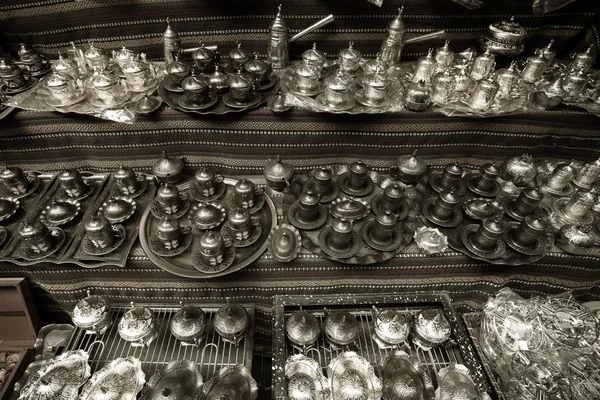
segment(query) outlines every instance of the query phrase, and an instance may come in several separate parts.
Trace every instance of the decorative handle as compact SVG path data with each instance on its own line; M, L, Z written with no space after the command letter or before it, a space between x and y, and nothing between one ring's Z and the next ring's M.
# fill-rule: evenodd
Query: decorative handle
M314 24L305 29L298 33L288 40L288 44L304 36L309 33L326 25L334 21L334 18L332 14L331 14L326 17L318 21Z
M444 37L446 33L444 29L439 31L429 33L419 36L408 39L404 41L404 44L416 43Z

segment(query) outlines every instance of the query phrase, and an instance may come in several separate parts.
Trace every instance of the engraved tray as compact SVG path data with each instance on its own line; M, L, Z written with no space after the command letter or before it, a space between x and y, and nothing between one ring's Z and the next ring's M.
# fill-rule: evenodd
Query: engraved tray
M265 204L259 212L253 215L260 223L262 227L262 233L255 243L247 247L236 249L235 259L232 265L223 271L212 274L201 272L193 267L191 253L194 246L194 242L179 256L168 258L161 257L155 254L150 250L149 243L150 238L159 220L152 215L148 206L144 212L140 224L140 241L143 249L149 259L155 264L166 271L176 275L191 278L206 279L226 275L242 269L254 261L267 249L268 241L268 236L271 230L277 223L277 214L275 206L272 200L265 192ZM226 192L217 202L229 210L228 198L233 191L233 187L238 179L225 178ZM181 192L187 192L191 181L188 181L177 185ZM201 232L192 227L193 240L196 241L200 238ZM190 226L186 215L178 219L182 226ZM218 232L222 225L213 229Z
M78 214L72 221L58 227L65 232L66 237L65 242L57 252L40 260L32 261L28 261L21 258L19 252L19 246L21 241L19 237L15 238L14 248L11 254L12 262L21 265L29 265L42 262L62 263L74 261L64 257L69 251L69 247L80 240L79 233L83 225L84 217L87 213L87 210L94 204L94 200L99 196L110 174L104 173L81 172L81 176L85 181L90 191L88 196L77 201L82 205ZM27 217L32 221L39 220L43 210L51 203L52 199L56 198L61 194L62 190L58 178L49 189L28 212Z
M285 335L285 321L292 313L302 309L315 315L321 323L325 320L324 308L330 311L345 310L354 315L360 324L361 330L358 340L349 348L369 361L376 368L385 356L396 349L381 350L372 338L374 332L372 306L376 305L380 310L393 309L410 315L426 308L435 308L445 315L451 326L453 343L426 351L415 346L409 338L409 347L401 348L417 359L421 365L426 367L436 387L436 373L442 368L449 366L452 362L461 363L468 367L472 377L480 391L491 393L491 387L477 354L447 292L414 292L401 294L355 295L349 294L313 296L275 296L275 307L273 329L273 398L279 400L287 399L287 390L284 367L288 357L302 352L290 344ZM315 346L307 350L306 356L317 361L325 374L330 361L346 350L334 348L324 340L323 331Z
M153 176L148 174L144 174L148 183L146 188L143 193L133 199L136 203L136 210L134 214L125 221L120 223L125 228L126 234L125 240L114 252L100 256L93 256L85 253L82 248L83 241L82 240L85 234L85 228L84 224L80 224L76 236L78 240L73 244L65 256L70 261L87 268L93 268L108 265L112 265L124 267L131 249L138 235L138 229L143 211L153 200L156 189L155 181ZM85 218L90 216L106 201L113 196L123 196L116 192L116 183L114 177L111 176L105 189L97 198L94 205L88 209Z
M403 239L401 245L393 251L380 251L372 249L361 238L357 254L349 258L336 258L324 252L318 244L319 235L322 229L331 225L334 219L329 210L330 203L324 205L328 213L327 220L320 229L310 230L298 229L301 234L303 247L313 253L323 258L347 264L372 264L387 260L405 251L412 242L417 223L416 214L414 210L420 196L416 188L406 187L404 197L408 203L409 213L408 218L397 223L403 225ZM360 197L354 197L341 192L336 199L344 198L365 200L369 205L369 214L354 223L353 231L360 232L364 223L375 215L370 207L373 197L383 194L383 189L380 185L381 176L372 170L369 175L373 182L374 190L368 195ZM306 174L292 181L288 194L284 199L284 215L288 216L290 206L295 202L302 190L302 186L309 178ZM334 168L333 184L337 185L339 177L348 168Z
M23 219L42 197L52 184L57 176L56 174L38 173L31 171L24 171L26 175L31 173L37 175L40 181L39 186L29 195L19 199L20 205L19 209L9 218L0 222L0 227L3 227L7 232L7 238L0 246L0 261L12 261L9 255L14 249L18 243L19 239L18 234L21 222ZM13 197L2 185L0 188L0 197Z
M259 107L267 102L268 98L276 94L279 87L277 83L271 88L267 90L261 91L259 93L261 97L260 101L252 106L235 108L227 106L223 101L223 94L218 94L218 100L216 104L205 109L196 110L184 108L179 105L179 99L183 96L183 92L179 93L172 92L166 89L163 82L161 82L158 88L158 93L165 103L166 103L172 108L188 113L194 113L202 115L212 115L210 114L218 115L230 113L237 113Z
M224 304L199 304L193 303L185 305L199 307L207 314L207 337L201 342L200 347L192 346L182 346L180 341L173 336L170 331L171 318L181 309L177 307L162 307L135 303L138 305L147 306L153 311L158 330L158 336L147 348L139 347L134 347L120 337L118 330L118 322L125 312L131 308L127 306L117 306L111 308L112 326L102 335L86 334L85 330L76 327L65 350L83 349L89 353L89 363L94 373L115 359L130 356L138 358L142 364L142 369L148 379L170 362L181 360L190 360L196 364L206 382L223 367L241 364L251 370L254 345L254 323L255 309L254 304L241 304L247 311L250 318L250 323L238 348L228 342L224 342L213 328L213 321L215 313Z

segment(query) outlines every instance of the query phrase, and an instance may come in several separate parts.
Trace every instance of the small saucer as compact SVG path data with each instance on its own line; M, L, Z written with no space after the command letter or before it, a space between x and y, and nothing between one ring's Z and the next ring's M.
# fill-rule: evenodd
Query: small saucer
M168 215L178 219L187 213L190 208L191 203L189 197L186 193L180 193L180 204L177 212L168 214L165 211L156 198L154 199L151 205L151 212L156 219L161 219Z
M40 185L40 178L36 175L32 174L28 174L27 179L31 184L29 189L25 191L21 192L21 187L16 190L10 188L6 188L11 192L11 197L18 199L26 197L33 193Z
M48 212L54 204L48 204L40 214L40 221L47 226L57 226L64 225L70 222L80 213L81 205L79 201L72 199L65 199L60 202L69 203L74 208L74 212L70 214L61 216L63 218L59 220L48 220ZM65 210L65 208L62 209Z
M141 87L135 87L128 85L128 88L130 92L138 93L145 92L153 88L156 84L156 79L151 79L153 80L148 81L145 86Z
M250 232L250 235L246 238L238 238L231 230L229 226L229 222L226 222L221 229L221 233L223 237L230 237L233 243L233 247L240 248L247 247L257 242L262 233L262 225L258 222L253 222L253 227Z
M106 103L101 99L97 97L92 97L90 101L91 104L97 107L102 108L108 108L119 107L123 105L131 96L131 92L125 92L118 98L114 101L110 103Z
M251 213L249 214L254 214L258 212L264 207L266 200L265 196L267 195L263 192L255 194L254 204L251 208L246 208ZM233 193L229 196L229 200L228 198L230 208L234 208L238 206L234 203L234 199L235 193Z
M314 221L306 222L300 221L297 215L299 210L299 203L296 201L288 208L286 213L288 221L293 225L298 228L304 230L314 230L319 228L324 225L327 220L328 216L328 212L325 206L319 204L318 209L317 216Z
M407 200L403 198L401 201L399 208L395 215L396 215L398 221L401 221L407 218L409 214L410 207ZM371 202L371 208L374 214L376 215L381 211L380 206L383 196L382 194L376 194L373 198Z
M236 256L236 250L234 246L229 246L231 247L226 248L224 252L223 262L219 264L215 265L208 265L203 262L201 258L199 248L194 248L192 256L192 262L195 269L201 272L208 274L214 274L219 273L225 270L231 266L235 260Z
M373 191L374 184L370 176L367 176L365 182L366 186L360 190L356 190L352 189L347 186L348 177L350 176L348 171L340 175L338 181L339 186L341 190L345 193L349 195L358 197L365 196L369 194Z
M320 198L320 203L322 204L329 203L336 199L339 195L340 189L338 183L332 180L331 184L330 191L325 195ZM313 191L314 185L314 180L309 178L303 185L302 191L306 192L307 191Z
M543 235L539 237L534 245L530 247L524 247L514 241L511 234L519 225L519 223L513 223L507 224L507 231L502 237L506 244L514 250L522 254L529 256L537 256L543 254L546 250L547 247L545 239Z
M126 191L127 193L123 192L120 188L115 185L114 190L118 193L117 196L126 196L133 199L138 197L145 192L148 185L148 182L145 175L141 173L136 173L136 178L139 184L137 191L132 191L128 188Z
M217 227L221 225L225 221L227 214L226 210L224 206L218 203L205 203L205 207L212 207L216 209L215 212L218 212L220 214L212 214L220 219L215 220L210 223L204 224L200 222L196 221L194 217L196 210L204 205L201 204L195 205L192 209L188 216L189 221L192 226L200 230L209 230Z
M494 182L494 186L492 190L487 191L483 191L477 188L475 183L475 179L480 175L476 173L473 173L466 176L465 179L467 188L476 194L485 197L495 197L499 192L501 188L498 182Z
M0 216L0 221L3 221L8 219L14 215L16 213L20 206L20 201L17 199L13 197L7 197L2 200L6 200L11 203L11 209L7 210L7 212L1 215Z
M328 207L330 214L337 218L344 218L350 221L357 221L367 216L370 211L370 205L365 199L348 198L343 196L330 203Z
M130 218L135 212L137 208L136 201L129 197L125 197L120 196L116 197L110 198L101 205L98 210L98 213L106 217L108 221L112 224L118 224L123 222ZM117 201L121 201L125 207L119 210L116 210L116 214L111 215L106 213L107 209ZM114 213L114 209L110 212Z
M460 238L462 242L469 251L478 256L483 258L490 259L494 259L502 257L506 252L506 245L502 239L498 239L496 244L496 248L491 252L487 253L479 250L474 247L471 242L471 236L478 230L479 226L478 224L471 224L463 227L460 231Z
M355 106L355 101L353 97L349 97L346 101L340 104L336 105L332 105L327 102L325 98L324 93L323 93L316 97L317 103L329 111L345 111L350 109Z
M201 104L191 103L187 97L181 96L178 102L178 105L183 108L191 110L200 110L209 108L216 104L218 100L218 96L214 95L208 99L205 103Z
M70 196L68 195L68 191L62 187L58 188L55 196L57 200L68 200L68 199L81 201L82 200L90 196L95 190L95 186L92 186L85 183L85 191L80 195L78 196ZM84 184L85 180L84 178Z
M116 250L125 241L126 237L126 232L125 228L121 225L112 225L111 229L115 235L115 239L111 245L105 248L100 248L95 246L92 239L86 234L84 236L82 240L82 248L85 253L92 256L99 256L108 254Z
M320 82L316 85L314 89L310 90L304 89L299 87L297 83L293 79L289 84L289 88L292 93L296 95L311 97L316 95L322 93L324 89L324 85Z
M223 97L223 102L228 106L232 108L247 108L255 106L260 103L261 99L262 101L262 96L258 93L256 93L252 96L248 102L244 103L238 103L232 100L231 95L230 93L226 93Z
M391 101L391 99L386 97L383 101L379 102L375 102L366 98L364 89L360 89L355 93L354 98L356 101L365 106L378 108L382 107L386 107L390 105Z
M224 182L220 181L215 184L215 192L211 195L204 195L198 187L196 183L194 182L190 185L188 191L190 196L193 200L200 201L209 202L214 201L222 197L226 190L226 186Z
M320 233L318 237L318 244L322 251L332 257L341 259L350 258L354 256L358 251L360 247L360 242L361 242L359 233L355 231L352 231L349 248L345 251L341 251L331 248L328 244L328 240L332 233L334 229L330 226L326 226Z
M184 91L182 87L180 86L175 86L167 76L163 81L163 85L165 89L171 92L178 93L183 93Z
M552 194L558 196L564 197L573 194L574 190L573 184L570 182L560 191L547 186L547 182L551 175L550 173L543 173L539 174L536 180L541 190Z
M61 248L65 241L66 237L65 232L61 229L57 227L48 227L51 235L55 237L55 241L53 243L51 247L44 249L37 248L38 252L35 251L28 243L22 242L20 247L19 252L20 257L28 261L40 260L49 256L53 254Z
M429 184L435 191L439 193L446 190L439 185L439 181L443 174L443 172L439 171L431 171L429 178ZM455 187L455 191L456 195L461 196L466 193L466 186L462 178L458 181L458 185L459 186Z
M8 236L8 234L5 228L1 226L0 227L0 247L3 245L6 240Z
M422 211L427 220L441 227L446 228L450 228L458 226L462 222L463 218L462 212L461 212L459 206L455 207L453 216L450 220L444 221L438 219L433 216L431 212L432 207L434 206L437 198L436 197L432 197L423 201Z
M276 81L275 77L272 75L270 75L265 83L261 84L260 85L260 91L264 91L269 89L273 87L275 85Z
M489 198L481 198L475 197L469 199L464 203L463 207L466 215L473 219L482 220L486 218L496 217L494 216L501 215L504 211L501 205L497 203L494 205L495 201ZM483 207L490 207L492 212L484 212Z
M50 106L53 107L59 108L73 105L82 101L87 97L87 93L83 92L81 95L73 97L73 98L66 102L63 102L53 97L50 97L46 98L45 103Z
M161 257L173 257L181 254L187 250L192 242L193 238L190 227L181 227L180 231L182 235L182 240L181 244L177 247L167 249L155 235L150 239L150 248L153 253Z
M12 89L8 88L6 84L2 84L0 87L0 91L4 92L6 94L11 95L20 93L25 91L29 89L35 85L38 81L38 79L36 78L31 78L27 83L25 86L21 87L22 88Z
M379 243L373 240L370 234L374 226L375 218L369 218L363 225L360 231L360 234L364 242L369 246L376 250L385 252L397 250L401 245L403 241L403 236L399 226L393 231L391 239L388 244Z
M518 196L508 196L503 200L502 204L504 211L512 218L518 221L522 221L525 217L520 215L515 212L513 206ZM541 212L541 208L537 207L535 211L531 214L534 215L539 215Z

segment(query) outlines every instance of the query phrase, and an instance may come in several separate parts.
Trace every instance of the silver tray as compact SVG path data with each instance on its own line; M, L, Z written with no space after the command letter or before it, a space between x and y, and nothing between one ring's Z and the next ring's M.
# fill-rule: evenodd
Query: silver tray
M467 366L476 385L481 392L491 392L490 384L460 319L452 304L452 300L447 292L414 292L399 294L355 295L351 294L312 296L275 296L273 332L273 377L274 399L287 399L287 386L284 369L285 363L289 356L301 353L301 350L293 346L286 337L285 328L285 319L301 308L305 311L312 313L322 323L325 319L325 308L331 312L337 310L345 310L354 315L358 321L361 329L358 340L350 346L350 350L365 358L374 366L378 366L383 358L395 349L391 347L387 349L381 349L373 338L374 331L372 306L376 305L381 310L390 309L400 311L408 316L413 315L426 308L436 308L447 318L452 329L452 341L448 345L425 351L415 346L410 339L407 346L401 348L418 360L420 365L426 368L431 377L435 380L437 371L448 366L453 362L463 364ZM315 345L307 350L305 355L318 363L325 374L330 361L348 349L334 347L321 335Z
M176 257L164 258L152 253L149 243L151 235L159 221L151 214L149 206L144 212L139 227L141 245L148 258L156 265L166 271L182 277L201 279L206 279L226 275L242 269L257 259L267 249L270 230L277 225L277 214L275 206L270 197L265 192L265 206L254 216L259 220L262 227L262 233L256 242L248 247L236 248L236 255L232 265L223 271L212 274L203 273L194 268L190 254L193 248L193 243L188 249ZM225 178L226 189L225 194L217 201L229 209L228 199L238 179ZM189 181L177 185L181 193L188 190L191 181ZM192 229L193 240L198 240L201 234L198 230ZM188 218L184 216L180 219L181 226L189 226ZM215 231L221 228L216 226Z
M268 90L259 92L261 98L259 102L250 106L235 108L227 106L223 101L224 94L218 94L218 100L215 105L204 109L197 110L184 108L179 105L179 99L183 96L183 92L179 93L172 92L166 89L163 82L161 82L158 88L158 93L165 103L169 105L171 108L188 113L193 113L201 115L220 115L230 113L237 113L259 107L267 102L268 98L276 94L279 87L278 83Z

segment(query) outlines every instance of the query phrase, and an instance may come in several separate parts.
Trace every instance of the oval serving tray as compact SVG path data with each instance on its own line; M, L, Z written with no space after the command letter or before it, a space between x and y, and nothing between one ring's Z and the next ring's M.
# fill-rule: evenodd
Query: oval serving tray
M237 249L235 259L232 265L223 271L212 274L203 273L194 268L191 255L191 251L194 245L180 255L166 259L155 254L150 249L149 243L151 235L159 221L150 212L150 206L145 210L141 220L139 233L141 245L147 256L154 264L166 271L176 275L189 278L204 279L227 275L243 268L250 264L263 254L268 245L268 237L271 230L277 223L277 215L275 205L269 196L265 195L266 204L260 211L253 215L260 223L262 227L262 233L255 243L247 247ZM229 212L228 198L233 191L233 187L237 183L237 179L225 178L226 192L217 202L225 206ZM197 242L203 232L193 227L192 231L193 241ZM181 193L188 190L191 180L177 185ZM190 224L185 216L179 220L183 227Z

